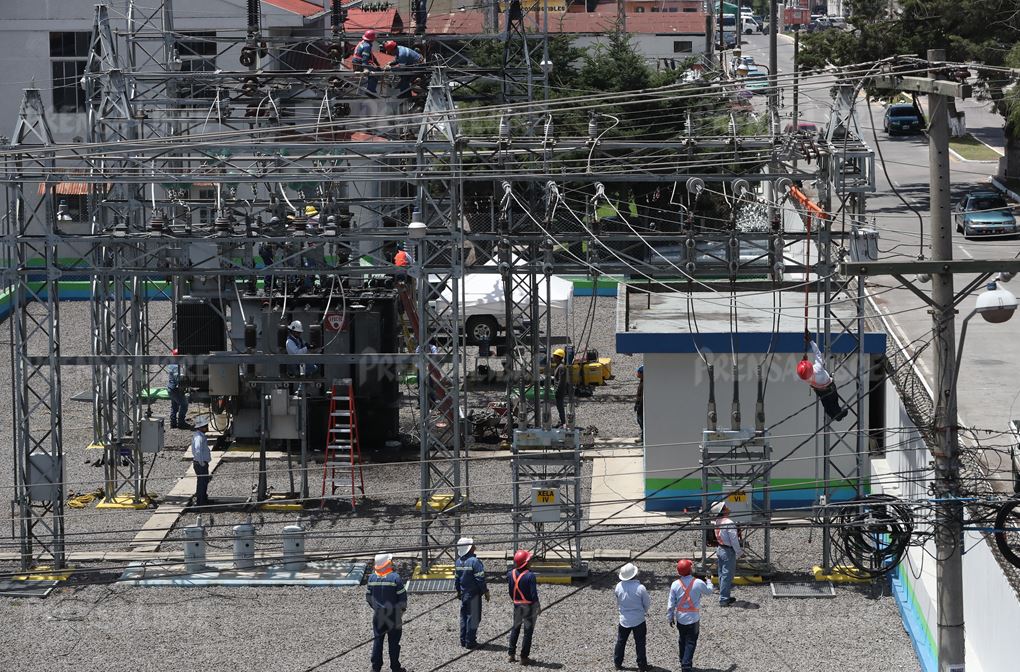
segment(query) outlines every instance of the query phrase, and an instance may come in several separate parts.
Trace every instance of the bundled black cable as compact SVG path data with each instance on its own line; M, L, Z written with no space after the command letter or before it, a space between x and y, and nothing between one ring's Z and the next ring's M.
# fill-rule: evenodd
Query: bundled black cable
M873 495L866 498L844 503L832 508L835 512L831 519L834 528L833 545L846 562L862 573L875 579L895 569L902 560L911 541L914 528L912 511L908 505L889 495Z

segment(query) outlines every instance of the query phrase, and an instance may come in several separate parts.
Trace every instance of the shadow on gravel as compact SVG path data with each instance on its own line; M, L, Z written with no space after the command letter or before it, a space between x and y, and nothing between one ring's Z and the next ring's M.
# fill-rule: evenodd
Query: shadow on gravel
M743 600L738 600L732 604L730 608L736 608L750 610L755 610L760 609L760 604L749 601Z
M730 666L724 670L719 668L707 668L695 667L694 670L696 672L734 672L739 668L735 663Z
M549 669L563 669L564 665L559 663L542 661L531 658L528 667L532 668Z

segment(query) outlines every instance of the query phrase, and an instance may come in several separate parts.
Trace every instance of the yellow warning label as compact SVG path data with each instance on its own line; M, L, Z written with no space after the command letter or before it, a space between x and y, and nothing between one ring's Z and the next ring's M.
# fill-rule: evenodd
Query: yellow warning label
M735 503L747 503L747 493L744 491L738 491L730 494L727 498L728 501Z
M556 504L556 491L549 489L542 489L535 492L535 503L540 504Z

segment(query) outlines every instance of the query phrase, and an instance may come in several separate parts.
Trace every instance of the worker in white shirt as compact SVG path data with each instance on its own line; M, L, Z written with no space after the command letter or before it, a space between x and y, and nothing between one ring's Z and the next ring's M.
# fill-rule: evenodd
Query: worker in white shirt
M209 479L209 465L211 461L211 454L205 432L209 423L206 416L198 416L194 422L194 432L191 444L193 458L193 469L196 476L196 482L195 505L199 507L207 506L210 502L207 495Z
M713 588L710 577L703 579L692 575L693 563L688 559L680 559L677 564L678 579L670 587L667 616L670 626L677 629L679 640L679 656L682 672L690 672L693 668L693 659L700 631L700 607L701 597L712 594Z
M743 553L738 529L733 520L729 518L730 510L724 501L714 503L710 511L716 516L715 525L715 537L718 545L717 550L718 572L720 587L720 606L727 607L735 602L736 598L730 596L737 560Z
M837 421L842 420L848 413L848 409L843 407L834 381L825 368L824 358L815 341L810 341L810 346L814 354L815 360L813 364L805 358L797 366L797 375L812 387L822 404L827 416L831 419Z
M619 613L617 637L614 653L614 665L617 670L622 670L625 651L628 638L633 634L639 671L643 671L653 669L647 664L646 647L647 630L646 617L651 607L651 599L647 590L636 577L639 571L635 564L628 563L618 572L619 582L614 589Z

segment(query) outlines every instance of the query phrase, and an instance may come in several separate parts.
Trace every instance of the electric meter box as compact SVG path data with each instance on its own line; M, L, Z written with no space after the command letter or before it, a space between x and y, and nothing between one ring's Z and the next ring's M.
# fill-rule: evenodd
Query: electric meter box
M540 485L533 485L531 491L531 518L533 523L552 523L559 522L561 518L561 499L558 485L544 484Z
M139 448L142 453L151 454L159 453L164 447L164 422L163 418L145 418L140 421L140 428L139 435L140 437Z

